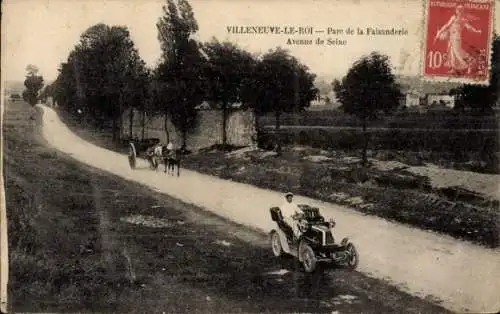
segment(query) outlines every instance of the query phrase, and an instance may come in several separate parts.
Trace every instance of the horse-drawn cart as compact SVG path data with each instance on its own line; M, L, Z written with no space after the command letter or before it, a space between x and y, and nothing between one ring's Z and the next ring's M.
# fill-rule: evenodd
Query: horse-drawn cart
M156 138L148 138L142 140L134 139L128 141L128 158L131 169L135 169L136 167L137 158L142 156L148 159L150 163L150 167L155 170L158 166L158 163L153 159L151 158L152 148L160 142L160 140Z
M174 168L177 167L177 176L180 176L180 170L181 156L184 152L184 150L175 149L174 146L165 146L160 144L160 140L156 138L150 138L141 140L136 139L132 140L128 140L128 158L130 166L134 170L136 167L137 157L142 157L148 160L150 169L157 170L162 160L165 165L165 173L169 172L174 176Z

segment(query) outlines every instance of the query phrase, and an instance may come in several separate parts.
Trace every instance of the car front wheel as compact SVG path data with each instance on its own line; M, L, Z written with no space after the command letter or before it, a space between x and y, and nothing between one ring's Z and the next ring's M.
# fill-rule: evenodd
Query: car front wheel
M313 250L310 246L306 244L302 244L301 246L300 253L300 259L306 272L311 273L316 269L316 264L317 262L315 254Z

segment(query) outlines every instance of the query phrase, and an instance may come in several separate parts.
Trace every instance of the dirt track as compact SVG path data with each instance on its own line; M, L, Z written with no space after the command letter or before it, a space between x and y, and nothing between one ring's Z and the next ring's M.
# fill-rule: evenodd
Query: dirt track
M316 201L298 196L298 201L320 206L326 218L335 217L337 221L337 237L349 236L357 245L361 254L360 270L375 277L388 279L419 297L432 296L443 301L443 305L452 310L460 312L496 312L500 307L500 300L496 291L500 291L500 282L496 279L500 274L500 253L446 237L398 225L370 216L364 216L341 207ZM177 198L207 209L232 220L265 231L269 230L272 226L268 211L268 207L280 204L282 196L278 193L260 189L250 186L218 179L182 169L180 178L168 177L162 172L152 173L147 167L145 162L139 162L139 169L131 171L125 156L95 146L74 135L59 119L56 113L50 108L44 107L44 136L55 148L70 154L77 160L110 172L129 180L135 181Z

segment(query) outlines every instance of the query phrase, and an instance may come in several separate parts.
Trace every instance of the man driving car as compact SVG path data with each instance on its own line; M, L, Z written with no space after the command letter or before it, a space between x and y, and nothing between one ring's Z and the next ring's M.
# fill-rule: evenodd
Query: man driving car
M290 191L284 195L286 200L280 207L283 217L284 221L292 228L294 235L295 239L298 239L300 235L300 231L298 227L298 223L297 218L301 213L300 209L293 201L293 195Z

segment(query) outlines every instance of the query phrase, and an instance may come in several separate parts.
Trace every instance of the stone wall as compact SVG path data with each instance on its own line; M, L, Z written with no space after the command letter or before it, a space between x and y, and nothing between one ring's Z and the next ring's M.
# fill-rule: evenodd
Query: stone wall
M187 148L190 150L196 150L216 144L222 143L222 110L200 110L198 116L198 126L187 136ZM254 115L251 110L239 110L230 112L227 125L227 140L229 144L240 146L246 146L254 144L252 138L256 135L255 128ZM166 135L164 127L164 115L160 115L152 117L146 117L145 138L159 138L162 143L166 143ZM141 112L134 110L133 135L141 138L142 131L141 122ZM181 133L176 130L169 119L167 125L170 135L170 139L179 146L182 144L182 140ZM123 120L122 137L128 137L129 133L129 112L128 109L122 116Z

